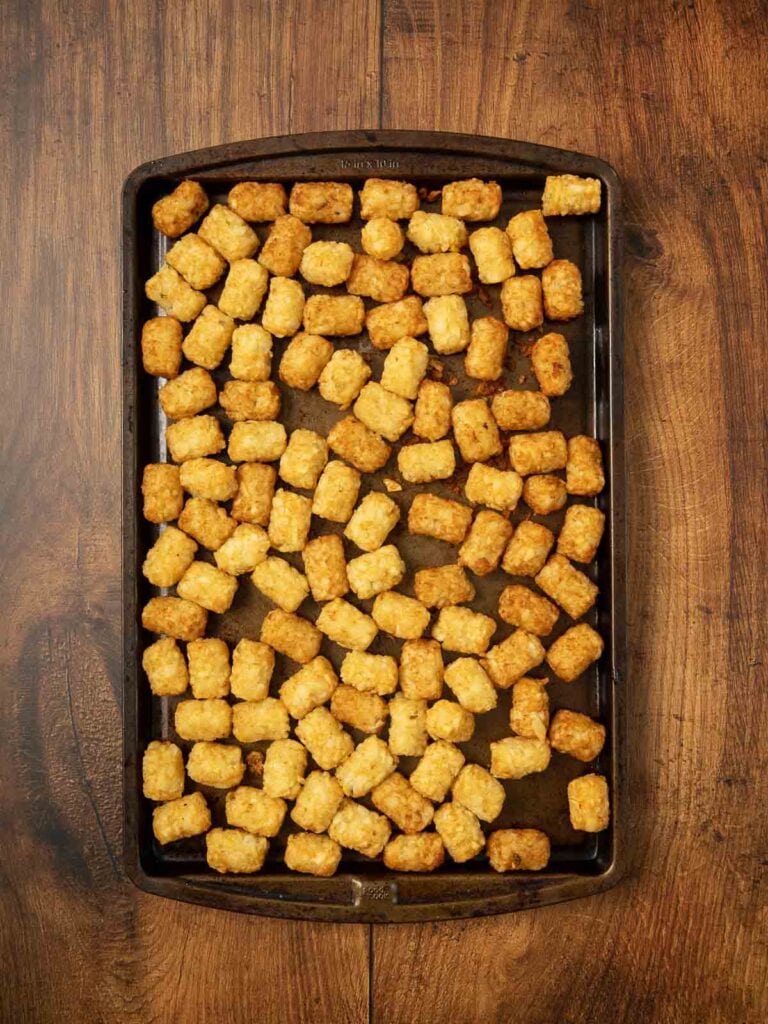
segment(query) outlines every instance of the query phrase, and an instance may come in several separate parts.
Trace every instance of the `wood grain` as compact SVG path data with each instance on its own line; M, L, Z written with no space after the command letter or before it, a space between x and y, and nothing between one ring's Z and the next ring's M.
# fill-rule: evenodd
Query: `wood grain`
M768 1017L767 869L768 814L760 793L766 771L765 574L760 565L766 546L766 365L763 328L768 315L766 204L768 134L764 115L766 7L757 3L486 3L463 0L387 0L384 7L383 126L439 129L505 135L591 152L614 164L626 187L626 406L630 536L630 658L628 710L632 829L636 839L632 877L609 893L591 900L480 922L374 929L373 997L377 1024L441 1021L482 1022L712 1022L756 1024Z

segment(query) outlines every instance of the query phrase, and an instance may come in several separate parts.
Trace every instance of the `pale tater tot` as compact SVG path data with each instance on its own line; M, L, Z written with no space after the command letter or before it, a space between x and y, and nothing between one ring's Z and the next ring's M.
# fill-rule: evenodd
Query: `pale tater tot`
M484 284L498 284L513 276L515 271L510 240L506 234L500 228L494 227L476 229L469 237L469 247L475 260L480 282Z
M470 330L466 303L460 295L447 294L434 297L425 303L423 308L428 324L429 337L436 352L445 355L453 354L465 350L470 342Z
M610 813L608 787L605 777L597 774L590 774L571 780L568 784L568 791L569 814L572 828L591 833L599 832L607 828L610 820Z
M392 442L397 441L413 422L413 409L411 403L397 395L386 390L380 383L371 381L363 387L353 407L354 415L370 430Z
M251 743L268 740L284 739L288 737L290 728L288 712L283 702L275 698L268 697L259 701L240 701L232 706L232 730L235 737L240 743Z
M230 317L242 320L250 320L256 315L267 289L269 275L266 269L253 259L243 259L232 262L219 302L219 309Z
M263 560L252 572L251 578L254 585L262 594L284 611L295 612L309 594L309 586L304 575L282 558L271 556Z
M191 497L185 504L178 521L180 528L204 547L213 551L217 550L233 533L237 525L235 520L229 516L224 508L209 499Z
M250 222L264 222L273 221L286 213L287 203L287 197L284 186L278 183L250 182L246 181L237 183L230 191L227 198L228 205L243 219Z
M350 590L343 543L337 533L318 537L308 542L302 553L305 572L313 599L318 602L326 602L343 596Z
M350 735L343 730L336 717L326 707L316 707L296 724L296 736L303 743L318 766L324 770L332 770L341 764L354 750L354 741Z
M452 421L454 434L463 459L467 462L482 462L502 452L502 444L497 426L486 400L481 398L468 400L458 403L452 410Z
M428 740L428 734L426 730L426 720L427 704L426 700L410 699L400 694L396 694L388 705L389 714L388 745L393 754L397 756L421 756L425 751Z
M397 772L395 772L374 788L371 793L371 801L378 810L383 813L404 833L413 834L423 831L432 821L434 810L433 805L413 788L405 777Z
M499 617L507 622L539 637L545 637L550 634L559 617L559 608L543 597L522 585L513 585L505 588L499 598Z
M214 553L214 559L218 567L233 576L237 576L254 570L266 557L269 546L269 538L265 531L260 527L250 524L244 523L237 526L230 537Z
M549 423L551 412L549 399L542 392L508 390L494 395L491 401L492 413L499 428L506 431L529 430L539 430Z
M142 365L145 372L151 375L170 379L176 377L180 370L182 354L182 327L178 320L170 316L154 317L143 324L141 338Z
M151 741L145 751L142 760L142 790L145 798L155 801L169 801L178 799L182 796L184 787L184 765L181 750L171 741Z
M311 499L279 488L273 498L268 527L268 533L272 547L283 553L296 552L301 551L306 544L311 522Z
M164 637L146 647L142 656L142 667L147 676L152 694L159 696L176 696L184 692L188 686L188 671L184 656L175 639Z
M425 568L416 572L414 578L414 591L418 600L427 607L440 609L452 605L460 604L472 601L475 595L475 588L460 565L448 565Z
M502 284L501 301L503 317L506 324L515 331L528 332L542 325L544 317L542 301L542 290L540 278L532 275L525 275L508 279Z
M284 278L292 278L299 268L305 249L310 245L312 238L311 229L294 216L282 215L277 218L272 226L259 258L259 263L274 275Z
M223 639L209 637L191 641L187 646L190 685L195 698L200 699L223 698L230 693L230 658L228 646Z
M189 233L180 238L169 250L166 255L166 262L182 276L193 289L203 291L216 283L226 269L226 261L209 245L195 233Z
M408 182L374 178L366 179L359 194L360 202L360 215L363 220L370 220L376 217L384 217L396 220L409 218L420 205L416 186Z
M334 424L327 436L329 448L341 458L346 460L361 472L374 473L383 467L389 459L391 452L390 446L377 434L371 430L354 415L350 415Z
M523 480L515 471L503 471L477 462L472 464L465 486L465 497L474 504L481 504L501 512L513 511L517 506L523 490Z
M348 521L352 513L360 489L360 472L339 461L334 460L328 462L318 481L312 504L312 514L333 522L344 523Z
M338 721L346 723L355 729L367 733L379 733L385 726L389 708L380 696L372 692L359 690L351 686L341 685L333 693L330 706L331 713Z
M605 514L598 509L585 505L577 504L569 507L566 511L562 528L558 537L557 546L558 553L574 561L588 563L595 559L603 534L605 523Z
M207 499L213 501L228 501L236 494L238 487L235 468L213 459L207 458L186 460L180 467L179 478L184 489L194 497Z
M372 552L366 553L350 560L347 566L347 574L350 588L359 599L367 600L386 590L391 589L399 584L406 572L406 567L397 547L391 544L383 546Z
M306 778L301 791L290 814L291 819L301 828L313 833L324 833L329 827L344 798L343 791L334 776L325 771L313 771Z
M462 221L454 217L419 210L414 212L408 224L407 237L422 253L437 253L458 252L467 245L467 230Z
M417 600L393 591L389 591L376 596L371 614L379 629L399 639L419 639L427 628L430 617L429 611Z
M502 200L502 190L496 181L483 181L477 177L445 184L442 189L442 213L471 221L494 220L498 214Z
M417 296L408 296L398 301L378 306L370 310L365 317L366 327L373 347L383 350L390 349L399 339L406 337L416 337L425 333L429 327L423 312L422 300Z
M410 835L398 835L391 839L384 848L383 857L384 865L391 870L403 872L427 872L436 870L444 863L445 847L441 838L437 833L424 832Z
M255 835L271 838L277 835L283 823L288 807L283 799L274 797L262 790L251 786L242 785L227 793L225 800L225 811L227 823Z
M313 491L328 460L328 447L325 438L313 431L301 428L293 431L290 436L287 447L280 460L278 473L281 479L295 488Z
M568 493L581 496L593 496L599 494L605 486L605 479L599 443L594 438L584 435L578 435L569 439L566 469L566 484Z
M365 651L374 640L378 631L377 625L373 619L342 598L337 598L324 605L316 621L318 629L336 643L350 650Z
M188 741L213 741L227 738L231 732L232 710L229 704L223 699L210 698L212 699L197 699L181 701L176 705L174 719L174 728L179 737Z
M507 352L509 332L507 326L495 317L488 316L474 320L471 327L471 339L464 362L466 376L485 381L496 381L502 376L504 360Z
M414 260L411 269L411 282L413 290L421 296L430 297L464 294L472 290L472 284L469 260L463 253L439 253L438 254L417 256Z
M267 698L275 663L274 652L267 644L246 638L242 638L233 650L230 680L230 688L232 695L246 701L262 701Z
M177 238L186 231L208 210L209 202L204 189L196 181L184 180L172 192L154 203L152 210L152 220L155 228L169 238Z
M422 795L435 802L439 803L444 800L452 784L465 762L465 757L462 751L451 743L441 740L437 740L429 745L409 778L411 785Z
M352 753L336 771L336 776L346 796L356 798L363 797L395 771L397 761L384 741L376 736L369 736L356 747Z
M542 198L542 211L545 216L554 216L579 215L595 213L600 209L601 183L599 179L581 177L570 174L547 176Z
M271 797L286 800L294 800L300 795L307 764L307 751L301 743L291 739L275 740L267 749L263 769L263 789Z
M598 593L598 588L589 577L575 567L562 555L554 554L536 576L536 583L544 592L562 607L572 619L581 618L595 603Z
M473 736L475 722L473 714L457 703L445 699L441 699L427 709L425 725L428 733L434 740L444 740L448 742L466 742Z
M352 186L346 183L318 181L316 182L298 182L293 185L290 195L289 206L291 214L305 223L316 223L331 224L346 223L351 219L353 202Z
M285 612L280 609L274 609L268 613L263 621L261 629L261 641L280 653L301 664L306 664L316 657L320 649L322 641L322 634L314 624L298 615Z
M584 309L581 272L577 265L567 260L559 259L553 261L542 271L541 284L543 295L544 309L547 319L559 321L570 320L582 314Z
M477 513L465 540L459 550L458 557L459 563L469 569L478 576L484 576L494 571L498 566L504 551L512 535L514 528L507 518L498 512L487 510L482 510Z
M509 456L512 467L522 476L549 473L565 468L568 454L566 439L561 431L547 431L543 432L515 435L509 441Z
M531 365L542 393L546 396L554 397L563 395L568 391L573 379L568 342L563 335L556 333L549 333L538 339L531 350Z
M362 299L354 295L313 295L308 298L305 304L303 322L304 330L310 333L332 336L349 336L361 333L365 319L365 307Z
M350 349L341 349L334 352L320 374L318 381L318 387L321 397L345 410L355 400L370 377L372 372L370 367L359 353Z
M450 440L409 445L400 449L397 456L398 468L404 480L410 483L422 483L451 478L456 470L456 461L454 447Z
M262 316L262 324L265 330L277 337L287 337L296 334L302 323L305 298L301 284L292 278L284 277L273 277L270 282L268 295Z
M148 551L142 566L142 573L155 587L171 587L177 583L191 563L197 550L197 544L182 531L169 525L160 535L155 543Z
M333 344L326 339L318 335L301 332L293 337L283 353L278 372L281 380L290 386L307 392L317 383L323 370L333 355Z
M352 800L346 799L336 813L329 828L329 836L342 847L352 849L371 859L379 855L390 837L391 829L388 819L384 816L372 811Z
M554 542L554 534L546 526L528 521L523 521L518 525L512 538L509 543L502 559L502 569L512 575L535 576L544 565Z
M538 638L522 629L517 629L514 633L488 651L484 666L496 687L506 689L544 661L545 650Z
M262 870L268 848L268 842L266 838L248 833L239 829L214 828L206 834L206 858L208 866L222 874L247 874Z
M349 276L354 258L354 251L347 243L335 241L316 241L307 246L303 252L299 269L302 276L309 283L326 287L332 287L344 283Z
M474 714L486 713L497 706L496 692L487 674L479 662L473 658L461 657L450 663L445 669L445 682L455 695L462 707Z
M491 763L490 773L497 778L510 779L521 779L528 775L545 771L550 764L551 752L548 742L544 739L514 736L490 743Z
M202 793L197 792L163 804L153 810L153 832L156 839L163 845L183 838L187 838L207 832L211 825L211 814Z
M284 425L276 421L239 421L234 423L229 437L228 454L232 462L270 462L278 460L282 455L287 445L287 435Z
M352 295L369 297L378 302L384 303L397 301L403 298L408 286L409 272L406 265L391 261L381 260L366 254L355 254L347 282L347 290Z
M468 809L481 821L490 822L496 819L501 812L505 798L504 787L484 768L476 764L471 764L463 767L455 781L452 788L453 799Z
M201 238L214 248L220 255L230 262L251 257L258 250L260 242L256 232L233 210L221 204L215 204L200 225L198 232Z
M193 744L187 760L187 773L190 779L202 785L223 789L229 789L241 783L245 768L240 747L216 742L199 741Z
M385 359L381 380L382 387L404 399L415 400L418 394L419 386L427 371L429 352L427 346L411 337L405 337L400 339L393 345Z
M521 736L541 739L546 739L549 722L549 700L546 687L548 682L547 678L522 677L512 686L512 700L509 721L511 731Z
M159 634L165 634L173 639L187 641L197 639L204 634L207 622L207 610L192 601L176 597L152 597L142 609L142 625L145 630Z
M456 801L444 804L437 809L434 816L435 827L440 836L451 859L457 863L463 863L473 858L484 849L485 839L478 820L474 814Z
M601 657L604 647L604 643L598 632L586 623L582 623L567 630L552 644L547 653L547 662L558 677L565 682L573 682L594 662Z
M220 614L228 610L232 603L237 587L237 580L209 563L200 561L193 561L187 569L177 585L177 593L180 598L193 601L209 611Z
M405 237L399 225L392 219L381 217L376 217L368 221L361 230L361 242L364 252L373 257L382 260L391 260L398 256L402 250L405 241Z
M433 640L418 639L408 640L403 644L400 661L400 687L405 698L417 700L436 700L441 697L443 688L444 668L440 644Z
M281 408L281 399L279 390L273 381L256 382L229 380L224 385L219 395L219 403L232 421L275 421L279 415Z
M472 509L449 499L444 499L429 493L417 494L411 505L408 517L408 529L411 534L433 537L451 544L462 544L472 519Z
M285 859L286 866L291 870L320 877L330 877L336 872L342 853L340 845L328 836L304 832L289 835L286 842Z
M436 441L444 437L451 428L451 413L453 405L451 390L448 385L427 379L420 384L415 408L414 421L412 425L413 433L418 436L430 441Z
M533 475L526 478L523 489L523 499L528 506L535 514L544 516L562 509L567 501L567 493L565 481L552 475Z
M209 370L215 369L222 361L230 345L235 326L233 319L213 305L207 304L193 324L182 345L183 354L189 361Z
M209 373L204 369L196 367L182 373L162 386L157 394L163 411L168 418L176 420L193 416L216 403L217 398L216 385Z
M269 523L277 473L273 466L249 462L238 467L237 474L239 488L232 505L232 518L237 521L250 523L254 525L265 526Z
M534 829L504 829L492 832L488 837L487 848L489 863L494 870L500 873L511 871L539 871L547 866L550 856L550 840L544 832Z
M381 696L392 694L397 689L398 681L398 669L397 662L391 656L370 654L365 652L350 651L345 657L341 667L341 677L344 683L364 692L373 692Z
M199 315L206 303L206 298L204 294L192 288L177 271L167 265L164 266L144 284L146 297L164 310L166 314L182 322L192 321Z
M552 241L542 213L537 209L519 213L511 218L506 227L506 233L511 243L513 255L518 265L523 269L529 269L546 267L553 260L553 250Z
M233 331L231 342L231 358L229 369L233 378L248 381L265 381L270 379L272 355L272 336L258 324L244 324Z
M568 710L562 709L556 712L552 720L549 733L550 744L557 752L567 754L585 763L592 761L601 753L605 742L606 731L603 725L584 714Z

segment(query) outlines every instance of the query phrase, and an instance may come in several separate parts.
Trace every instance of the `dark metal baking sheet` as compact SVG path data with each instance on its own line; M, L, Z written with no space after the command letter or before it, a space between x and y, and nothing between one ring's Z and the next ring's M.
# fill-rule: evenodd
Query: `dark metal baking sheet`
M622 376L623 362L620 314L620 190L616 173L601 161L575 153L513 141L446 133L359 131L281 137L234 144L161 159L138 167L126 181L123 194L124 501L123 506L125 865L132 880L146 891L207 905L278 916L347 921L397 922L490 914L564 900L605 890L620 878L623 860L622 696L625 683L625 555ZM575 381L567 396L552 401L552 428L597 436L603 450L608 485L596 502L607 515L606 534L593 572L601 594L591 618L607 642L601 661L572 685L550 678L551 708L567 707L597 716L608 726L608 740L595 768L609 778L612 800L611 828L592 837L572 831L567 817L567 780L586 770L579 762L556 753L547 772L504 784L508 795L502 815L490 828L517 826L541 827L553 840L553 858L545 873L497 875L482 857L460 866L449 861L433 875L396 874L347 850L335 878L315 879L287 872L282 862L283 839L273 840L264 871L254 876L218 876L206 867L201 837L161 848L152 837L150 803L141 797L141 754L151 738L177 738L173 731L173 699L152 698L141 668L141 652L150 639L140 626L141 608L153 591L141 573L142 560L158 529L142 519L139 484L144 463L164 460L164 418L157 399L157 381L141 372L140 325L156 311L144 296L143 283L161 264L169 243L152 228L150 205L187 176L200 181L216 202L239 180L345 180L357 187L369 176L404 178L430 190L454 179L476 177L500 181L505 199L497 223L503 227L512 213L538 206L546 174L569 172L602 179L603 205L596 217L549 218L556 256L574 260L583 270L585 311L581 319L554 327L570 340ZM268 604L245 577L229 613L209 618L209 633L235 643L242 635L256 638ZM287 428L309 426L323 434L342 414L317 394L292 391L279 383ZM401 522L392 535L410 568L402 589L410 594L413 568L455 560L456 549L437 541L410 537ZM488 741L508 734L509 691L501 692L497 711L478 717L475 737L462 746L469 760L488 765ZM514 334L503 386L536 388L525 349L530 337ZM439 357L457 400L478 394L478 382L463 376L463 356ZM500 570L476 582L478 609L494 614L500 589L514 580ZM360 219L356 215L350 225L313 226L313 238L346 238L359 250ZM470 317L499 313L497 285L469 295ZM377 379L384 357L365 336L333 340L338 347L356 347L371 362ZM451 481L426 488L460 500L466 467ZM380 474L364 477L362 492L382 488L381 476L397 477L394 458ZM223 823L223 793L204 788L216 823ZM392 496L406 512L415 493L425 488L406 485ZM397 654L400 643L380 634L371 651ZM278 655L274 686L297 668ZM338 667L345 651L325 641L323 651ZM342 529L314 519L312 534ZM537 519L557 529L564 513ZM287 342L275 339L274 371ZM306 601L299 612L313 618L318 608ZM513 522L530 515L521 502ZM501 623L493 642L512 631ZM220 383L229 376L224 366L214 373ZM563 615L553 638L568 626ZM439 200L421 207L439 211ZM406 774L415 759L402 759ZM267 226L255 226L263 240ZM302 567L299 554L288 559Z

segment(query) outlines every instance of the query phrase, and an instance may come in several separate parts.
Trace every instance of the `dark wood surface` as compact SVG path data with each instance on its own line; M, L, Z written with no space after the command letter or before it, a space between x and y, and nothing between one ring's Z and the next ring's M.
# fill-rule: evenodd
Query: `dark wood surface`
M761 2L514 3L461 0L347 0L343 2L12 2L0 20L5 88L0 90L4 307L0 572L3 624L0 643L0 1020L11 1022L212 1022L432 1024L606 1024L761 1024L768 1016L768 816L765 794L768 689L766 685L766 374L768 154L765 108L768 12ZM267 134L377 125L497 134L590 152L611 162L624 180L626 197L626 401L630 510L630 661L628 709L633 855L631 877L610 893L586 901L478 922L374 928L267 921L196 908L143 895L125 881L120 865L119 636L120 496L119 474L118 191L126 172L144 160L181 150Z

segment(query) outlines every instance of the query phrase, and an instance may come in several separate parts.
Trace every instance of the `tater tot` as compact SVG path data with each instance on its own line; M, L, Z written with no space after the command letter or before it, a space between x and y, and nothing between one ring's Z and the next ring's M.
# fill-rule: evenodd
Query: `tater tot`
M397 441L413 422L413 411L411 403L397 395L388 391L377 382L371 381L363 387L353 407L354 415L370 430L382 436L387 440L393 442Z
M403 695L407 698L417 700L436 700L441 697L443 688L444 667L440 644L433 640L418 639L408 640L402 646L400 664L400 685Z
M513 330L527 332L542 325L544 317L542 302L542 289L540 279L532 274L509 278L503 283L501 291L501 302L504 321Z
M423 832L410 835L397 835L386 844L383 855L384 866L391 870L405 872L423 872L434 871L443 864L445 855L445 845L437 833Z
M268 613L263 621L261 629L261 641L280 653L301 664L306 664L316 657L321 647L322 635L313 623L297 615L285 612L280 609L274 609Z
M539 430L549 423L551 412L549 398L540 392L507 390L494 395L491 402L492 413L499 428L506 431L527 430Z
M255 316L260 306L267 288L269 275L266 269L253 259L243 259L232 262L219 302L219 308L230 317L242 320L250 320Z
M490 822L496 819L501 812L505 798L504 787L486 769L476 764L470 764L462 768L452 787L453 799L468 809L481 821Z
M328 446L335 454L349 462L360 472L374 473L385 465L391 455L391 447L377 434L371 430L354 415L350 415L334 424L327 436Z
M287 436L285 428L281 423L274 421L239 421L234 423L229 437L228 455L233 462L274 462L281 457L287 445Z
M560 321L569 320L581 315L584 309L581 272L577 265L567 260L559 259L553 261L542 271L541 284L543 295L544 309L547 319Z
M550 473L565 468L568 454L566 439L561 431L547 431L543 432L515 435L509 441L509 456L512 467L521 475Z
M182 322L188 322L195 319L205 306L206 298L204 294L192 288L177 271L168 265L164 265L157 273L147 280L145 287L145 294L150 301L155 303L165 311L167 315L173 317Z
M452 410L452 421L454 434L463 459L467 462L482 462L502 452L502 444L496 423L491 414L487 401L481 398L460 402Z
M229 789L241 783L245 768L240 747L216 742L198 741L192 746L187 761L187 775L194 781L202 785L223 789Z
M183 354L189 361L209 370L215 369L222 361L230 345L235 327L234 320L214 305L207 304L193 324L182 345Z
M290 728L288 712L283 702L275 698L268 697L259 701L240 701L232 706L232 730L235 737L240 743L251 743L268 740L284 739L288 737Z
M206 858L208 866L223 874L245 874L259 871L263 866L268 848L268 842L266 838L248 833L239 829L214 828L206 834Z
M179 597L192 601L211 612L221 614L229 609L237 589L237 580L209 563L200 561L193 561L187 569L177 585L177 593Z
M414 260L411 269L411 282L413 290L419 295L427 297L465 294L473 289L469 261L463 253L439 253L438 254L417 256Z
M352 849L370 858L378 856L386 845L391 833L391 828L387 818L347 798L336 813L329 828L329 836L342 847Z
M354 651L365 651L374 640L378 631L377 625L373 619L342 598L337 598L324 605L316 621L319 630L340 646Z
M375 736L369 736L356 747L352 753L336 771L336 776L346 796L356 798L364 796L386 779L396 769L397 761L383 740Z
M312 510L313 514L333 522L344 523L348 521L352 513L360 489L360 475L358 471L339 461L334 460L328 462L318 481L313 499Z
M379 629L399 639L420 639L427 627L430 616L429 611L417 600L393 591L389 591L376 596L371 614Z
M462 751L451 743L441 740L437 740L429 745L409 778L411 785L424 796L435 802L443 802L452 784L465 762L465 757Z
M289 204L291 214L306 223L338 224L347 222L351 219L353 202L352 186L346 183L316 181L318 182L296 182L291 189Z
M512 575L535 576L544 565L554 542L554 535L546 526L528 521L523 521L518 525L512 538L509 543L502 559L502 569Z
M603 775L590 774L571 780L568 784L568 797L570 821L574 829L592 833L602 831L608 827L610 819L609 798L607 781Z
M281 457L278 471L281 479L295 488L313 491L328 460L328 447L325 438L313 431L300 428L292 432L286 449Z
M542 198L542 211L545 216L553 216L578 215L595 213L600 209L601 183L599 179L581 177L570 174L547 176Z
M182 354L182 325L175 317L164 316L150 319L142 326L141 342L142 362L144 371L150 375L168 378L175 378L180 370Z
M278 183L250 182L246 181L237 183L230 191L227 200L229 206L243 219L250 222L264 222L273 221L286 213L287 203L287 197L284 186Z
M170 587L176 584L193 560L197 547L196 542L180 530L169 525L160 535L155 543L148 551L142 566L142 573L155 587Z
M549 700L546 687L549 679L522 677L512 686L512 700L509 721L511 731L519 735L539 739L546 739L549 722Z
M397 455L398 468L404 480L410 483L422 483L451 478L456 470L456 461L454 447L450 440L412 444L402 448Z
M359 353L350 349L342 349L334 352L320 374L318 381L318 387L321 397L345 410L355 400L371 375L371 368Z
M237 467L238 491L232 505L232 518L237 521L250 523L254 525L265 526L269 523L277 473L273 466L249 462Z
M515 271L510 240L506 234L499 228L493 226L476 230L469 237L469 247L475 260L480 282L484 284L498 284L513 276Z
M285 852L285 865L291 870L320 877L330 877L336 872L341 856L341 846L328 836L304 832L288 835Z
M215 552L232 534L237 525L235 520L229 516L224 508L209 499L192 497L186 502L178 520L180 528L204 547Z
M343 730L337 719L327 708L318 706L299 721L296 726L296 736L303 743L318 766L324 770L332 770L342 763L354 750L354 741L350 735Z
M399 225L392 219L381 217L376 217L368 221L361 230L361 242L364 252L373 257L382 260L391 260L398 256L402 250L405 241L405 237Z
M303 322L304 330L310 333L332 336L351 336L361 332L365 318L365 307L361 298L354 295L313 295L308 298L305 304Z
M486 713L497 706L496 692L486 672L476 659L463 656L450 663L445 669L445 682L455 695L461 706L474 714Z
M253 571L251 577L253 584L262 594L279 607L288 612L295 612L309 594L309 586L304 575L282 558L271 556L260 562Z
M479 380L492 381L498 380L502 374L504 361L507 351L509 331L506 325L494 317L488 316L474 320L471 327L471 339L464 362L465 375Z
M472 464L465 486L465 497L474 504L481 504L501 512L509 512L516 508L523 489L523 480L515 471L503 471L477 462Z
M411 699L397 693L388 705L390 719L388 733L388 746L395 756L421 756L426 749L428 738L426 727L427 700Z
M181 466L179 472L179 479L184 489L194 497L207 499L213 501L228 501L236 494L238 487L235 468L213 459L207 458L186 460Z
M485 839L478 820L474 814L456 801L441 805L434 814L434 823L449 855L454 862L463 863L471 859L484 849Z
M203 291L216 283L226 269L226 261L209 245L195 233L189 233L178 240L169 250L166 255L166 262L182 276L193 289Z
M146 647L142 656L142 667L148 678L151 692L158 696L177 696L187 689L189 681L187 665L182 652L175 640L169 637L164 637Z
M271 545L277 550L284 553L302 551L307 541L311 520L312 499L279 488L274 495L269 519L268 532Z
M420 205L416 186L408 182L371 178L366 180L359 194L360 202L360 215L363 220L370 220L376 217L384 217L396 220L409 218Z
M543 597L522 585L513 585L505 588L499 598L499 616L505 621L539 637L544 637L550 634L559 617L559 608Z
M403 297L408 287L409 275L408 267L404 264L383 260L364 254L355 254L347 282L347 289L351 295L365 296L382 303L398 301Z
M323 602L344 596L349 589L344 547L341 539L336 533L318 537L308 542L302 553L306 577L314 600L318 602Z
M522 629L517 629L515 632L489 650L484 665L495 686L499 688L508 688L528 672L542 663L545 656L545 650L538 638Z
M434 810L432 804L412 787L406 778L398 772L395 772L374 788L371 793L371 801L378 810L383 813L405 834L412 834L423 831L432 821Z
M371 598L384 591L397 586L405 575L406 567L396 545L384 545L373 552L366 553L350 560L347 566L347 572L350 588L360 600L365 600Z
M462 221L454 217L418 210L413 213L408 225L407 238L423 253L437 253L458 252L467 245L467 230Z
M211 827L211 815L202 793L197 792L163 804L153 810L153 832L156 838L162 845L185 838L205 833Z
M381 697L373 692L361 691L352 686L340 685L333 693L330 706L331 713L337 720L345 723L357 730L367 733L379 733L385 726L388 713L388 707Z
M494 571L498 566L504 551L512 535L514 528L507 518L498 512L487 510L481 510L477 514L464 542L459 550L458 557L459 563L468 568L477 575L484 576Z
M420 493L414 498L409 511L408 520L408 530L413 534L433 537L451 544L460 544L464 539L472 519L472 509L449 499L444 499L429 493Z
M234 378L246 381L266 381L270 378L272 354L272 336L259 325L253 324L244 324L234 330L231 341L232 355L229 368L231 374Z
M190 684L194 698L200 699L223 698L230 693L230 659L228 646L223 639L209 637L191 641L187 647Z
M425 568L416 572L414 578L414 591L418 600L428 608L440 608L472 601L475 595L475 588L460 565L448 565Z
M506 227L506 233L511 243L513 255L518 265L523 269L529 269L546 267L553 260L553 250L552 241L543 216L540 210L531 210L519 213L511 218Z
M184 785L184 765L181 751L174 743L167 741L151 741L145 751L142 761L143 796L154 801L168 801L177 799L182 796Z
M209 201L204 189L196 181L184 180L170 194L163 197L152 206L152 219L154 227L163 234L170 238L178 237L188 230L208 209Z
M163 411L169 419L180 419L193 416L216 403L217 398L216 385L208 372L204 369L195 367L168 381L157 393Z
M435 351L443 355L454 354L467 348L470 342L470 330L466 303L460 295L447 294L429 299L424 305L423 309L428 323L429 336Z
M502 200L502 190L496 181L483 181L477 177L445 184L442 189L442 213L471 221L494 220L498 214Z
M316 241L307 246L303 252L299 269L305 280L312 284L331 287L344 283L349 276L354 258L354 251L347 243L335 241Z
M545 516L563 508L567 500L567 493L565 481L552 475L533 475L526 478L523 489L523 499L528 506L535 514Z
M602 538L605 525L605 514L598 509L585 505L571 505L566 511L562 528L558 537L557 546L558 553L574 561L589 563L595 558Z
M420 384L426 373L429 355L427 346L411 337L404 337L395 343L385 358L381 381L382 387L404 399L415 400L418 394Z
M263 770L263 789L269 796L286 800L295 800L301 791L307 764L307 752L301 743L291 739L275 740L269 747L266 753Z
M583 435L578 435L569 439L566 469L566 484L568 493L583 496L593 496L600 493L604 489L605 481L600 445L594 438Z
M550 840L544 832L534 829L504 829L493 832L488 836L487 847L489 862L492 868L499 873L518 870L535 871L544 869L548 865L550 854Z
M545 593L561 606L572 619L581 618L595 603L598 593L598 587L584 573L577 569L562 555L554 554L536 576L536 583Z
M408 296L400 300L375 307L368 312L365 317L366 327L373 347L383 350L390 349L399 339L406 337L416 337L425 333L429 327L423 312L422 300L417 296Z
M189 641L201 637L204 633L207 622L207 610L192 601L176 597L152 597L142 609L142 626L147 631L166 635L177 640Z
M369 654L365 652L350 651L345 657L341 667L341 677L344 683L364 692L373 692L381 696L392 694L397 689L398 681L398 668L396 660L390 656Z
M444 740L448 742L464 742L470 740L474 732L475 721L472 713L468 711L459 704L442 698L429 708L426 715L426 726L428 734L435 740Z
M275 660L273 650L266 644L243 637L233 650L230 680L230 688L232 695L246 701L256 702L265 700L268 695L270 682L274 669Z
M334 776L325 771L313 771L307 777L290 815L291 819L301 828L314 833L321 833L326 831L344 798L343 791Z
M520 779L531 774L545 771L551 760L551 751L548 742L544 739L514 736L490 743L491 761L491 774L497 778L510 779Z
M181 701L176 705L174 717L174 728L180 738L190 741L213 741L226 738L231 734L232 709L224 699L211 698L186 700Z
M549 738L552 748L560 753L567 754L585 763L594 760L600 753L604 745L606 733L605 727L588 716L577 712L561 709L555 713L550 727Z
M565 682L573 682L594 662L602 655L604 645L599 633L586 623L582 623L567 630L552 644L547 653L547 662L558 677Z
M562 334L550 333L536 340L531 351L531 365L541 390L545 396L555 397L565 394L569 389L573 379L568 342Z
M282 381L290 386L307 392L316 384L323 370L333 355L333 345L326 339L320 336L301 332L295 335L284 351L279 367L279 376Z
M305 249L310 245L312 238L311 229L295 217L290 215L282 215L277 218L272 226L259 258L259 263L271 273L282 278L292 278L299 268Z
M255 835L271 838L277 835L283 823L287 809L286 801L274 797L262 790L251 786L242 785L227 793L225 800L225 811L227 823Z
M233 210L221 204L215 204L200 225L198 232L201 238L214 248L220 255L230 262L251 257L258 250L260 242L256 232Z
M418 436L430 441L436 441L444 437L451 428L451 413L453 404L451 390L448 385L433 380L423 380L419 388L415 409L414 421L412 425L413 433Z
M292 278L284 277L273 277L270 282L269 292L262 316L262 324L265 330L277 337L286 337L294 335L299 329L302 323L305 298L301 284Z

